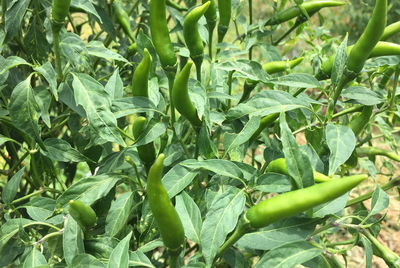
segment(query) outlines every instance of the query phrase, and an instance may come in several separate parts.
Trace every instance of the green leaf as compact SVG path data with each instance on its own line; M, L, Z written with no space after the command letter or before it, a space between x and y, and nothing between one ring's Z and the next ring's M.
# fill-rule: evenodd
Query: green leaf
M372 216L377 214L388 207L389 205L389 197L387 193L379 187L377 187L374 191L372 197L371 210L368 216L368 218Z
M225 156L232 150L247 142L257 130L259 128L260 122L260 118L255 116L251 118L250 119L243 128L231 141L231 142L228 147L225 151Z
M123 89L123 82L120 76L119 72L119 68L116 68L113 74L110 78L105 86L105 89L111 97L112 101L113 100L117 98L122 98L124 92Z
M23 175L25 170L25 167L23 167L16 173L13 176L7 183L3 189L2 196L2 200L6 203L11 203L14 199L18 191L19 186Z
M134 113L147 112L156 112L162 114L164 114L157 110L156 106L154 104L149 98L145 97L123 97L125 98L121 98L113 100L112 105L112 110L116 118L120 118Z
M71 146L67 141L60 139L53 138L49 138L44 141L45 147L46 145L47 152L43 151L42 152L43 154L51 159L56 161L69 162L83 162L87 161L92 162L91 160L83 155L76 149L71 147Z
M18 142L13 139L10 138L2 135L0 133L0 146L4 144L6 142L10 141L18 144Z
M110 97L102 85L89 75L80 73L73 73L73 80L72 84L74 91L75 101L77 105L81 105L85 110L89 124L88 126L92 134L96 134L95 140L95 144L102 144L106 142L114 142L119 144L125 146L125 143L118 132L116 119L110 109L111 107L111 102Z
M129 266L133 266L146 267L155 268L155 267L151 262L147 256L141 251L139 250L137 250L133 252L129 252ZM162 247L162 244L161 245Z
M15 1L8 2L7 10L6 11L2 10L2 18L4 15L5 19L5 27L7 35L7 39L9 39L9 40L17 35L19 30L20 30L21 22L23 21L25 12L26 12L30 4L31 0L13 0Z
M51 92L57 101L58 101L58 97L57 84L56 78L57 76L55 71L51 63L49 62L47 62L41 66L35 67L34 70L40 73L46 80L49 84Z
M365 262L366 265L365 268L370 268L372 267L372 263L373 253L372 245L369 239L363 235L361 235L360 240L363 246L365 254L366 261Z
M333 175L335 173L339 166L346 162L348 160L355 148L356 142L356 138L354 134L350 128L346 126L329 124L326 127L325 138L330 151L329 162L329 175Z
M115 247L110 256L109 262L107 267L112 268L128 268L129 266L129 243L132 235L131 231L124 239L120 241L116 247Z
M147 128L144 132L134 144L133 146L138 146L147 144L155 140L166 132L167 128L167 127L166 123L162 122L159 122L149 128Z
M39 266L42 267L49 267L51 266L47 266L47 262L45 257L44 256L39 250L34 247L33 247L31 251L27 257L26 257L24 262L22 268L31 268Z
M97 259L93 256L92 255L83 253L75 256L72 261L70 267L79 268L104 268L106 267L101 261Z
M237 243L240 248L247 248L259 250L270 250L288 244L299 241L303 241L314 231L316 226L318 222L314 219L307 219L295 217L291 217L293 218L284 219L272 224L267 227L263 228L251 233L244 235Z
M11 56L5 59L3 58L0 58L0 66L2 66L0 73L0 75L4 74L4 73L13 68L20 65L31 65L23 59L17 56Z
M89 55L103 58L107 60L114 60L121 61L127 63L129 62L124 57L117 53L112 51L105 47L103 43L99 41L90 41L86 46Z
M176 195L182 191L189 185L190 185L198 173L197 171L193 171L188 168L183 166L185 162L190 162L193 160L186 160L182 162L173 166L162 178L162 182L167 191L170 198L172 198Z
M276 85L278 85L300 88L319 88L322 86L321 85L317 79L313 76L308 74L288 74L290 75L283 76L276 78L275 78L268 82L275 84Z
M39 144L43 144L40 137L40 131L38 123L39 117L39 108L35 98L33 90L31 86L31 81L32 73L27 79L19 83L14 89L11 95L9 107L10 115L13 123L17 127L33 137Z
M281 112L279 121L280 123L281 136L282 144L288 171L290 176L293 178L298 188L308 187L314 184L313 175L313 170L309 158L301 151L300 147L296 142L295 138L292 133L286 121L286 116L284 112Z
M213 172L219 175L234 178L242 178L244 177L242 172L235 164L230 161L221 159L210 159L201 161L195 160L188 160L181 163L179 164L192 169L205 169Z
M375 105L383 102L384 100L375 92L364 87L358 86L353 86L355 87L350 87L343 90L341 94L342 97L349 99L354 100L358 103L369 106Z
M63 236L63 248L64 258L67 264L71 266L72 260L73 262L74 257L85 252L83 241L83 233L77 222L69 215L65 221Z
M122 229L126 227L129 217L134 206L133 193L131 192L126 192L118 197L111 205L110 209L107 215L106 220L105 232L107 236L114 237L119 234Z
M101 24L102 22L102 20L97 11L94 5L93 5L91 1L83 0L72 0L71 2L71 6L79 8L84 10L89 13L93 15L98 19Z
M347 61L347 56L346 52L348 40L348 36L346 33L346 36L338 48L336 52L335 59L332 68L331 79L333 84L336 85L339 83L342 78L345 68Z
M112 175L106 174L105 174L84 178L78 181L69 187L57 200L57 207L65 207L70 200L79 200L87 204L87 205L91 205L101 198L106 196L108 193L120 179Z
M286 92L277 90L270 91L263 91L256 94L252 97L245 103L241 103L234 107L229 110L227 116L230 119L236 119L249 114L250 117L257 116L264 116L275 113L279 113L283 111L287 111L299 108L308 108L308 103L294 97L290 94Z
M276 248L266 253L260 260L254 268L270 267L279 268L284 268L293 267L298 264L301 264L323 253L323 249L315 247L308 242L301 241L281 246L283 247Z
M244 208L246 199L244 193L233 187L226 186L217 193L207 212L200 235L202 251L203 255L208 266L210 266L219 248L224 242L227 235L233 231Z
M50 198L36 196L31 199L28 203L21 207L27 208L26 209L28 214L33 220L37 221L41 221L45 222L53 213L55 208L55 205L56 201Z
M196 243L200 243L200 233L202 225L201 212L197 205L191 197L184 191L180 195L176 197L176 203L175 207L183 224L185 232L186 237Z

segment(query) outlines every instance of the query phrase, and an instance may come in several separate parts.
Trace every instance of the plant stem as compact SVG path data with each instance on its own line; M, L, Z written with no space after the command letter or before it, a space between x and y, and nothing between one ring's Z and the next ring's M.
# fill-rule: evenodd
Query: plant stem
M178 268L180 266L178 261L179 259L179 255L180 251L177 252L177 251L168 250L169 256L168 260L169 266L171 268Z
M63 80L63 76L61 62L60 42L60 31L54 30L53 31L53 46L55 57L55 64L56 68L57 78L58 83L59 83Z
M33 192L30 194L24 196L18 199L13 200L13 201L10 203L15 204L30 198L34 196L42 194L44 191L44 189L42 188L38 190Z
M253 13L252 8L253 10L252 5L252 0L248 0L249 10L249 24L250 26L253 22ZM251 46L249 50L249 60L252 60L252 53L253 47Z
M220 247L218 251L217 256L218 257L222 256L225 251L235 243L243 236L247 233L251 232L253 230L252 229L249 223L244 221L243 222L239 222L239 224L236 228L235 230L225 243Z
M370 192L365 194L357 197L357 198L352 199L347 202L346 207L348 207L358 203L362 202L371 198L373 193L373 191ZM400 185L400 176L395 178L386 184L382 186L381 185L382 190L386 191L396 186Z
M358 105L360 106L354 106L347 109L341 111L335 114L333 114L332 119L345 115L351 113L361 111L364 106L362 105Z
M227 83L228 87L228 94L231 95L232 91L232 79L234 71L230 71L228 77ZM231 99L228 99L228 110L230 109L231 105Z
M175 76L176 72L174 71L166 71L166 74L168 79L169 95L170 99L171 117L171 124L172 128L175 122L175 107L172 100L172 89L174 84Z

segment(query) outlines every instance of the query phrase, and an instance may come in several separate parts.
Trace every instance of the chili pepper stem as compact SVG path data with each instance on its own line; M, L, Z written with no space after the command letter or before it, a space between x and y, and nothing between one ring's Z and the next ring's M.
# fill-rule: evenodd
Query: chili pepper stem
M179 263L178 258L179 260L179 253L177 254L176 252L168 250L169 254L168 263L169 263L169 267L172 268L178 268L180 266Z
M202 59L203 61L202 57L200 58L194 58L193 61L195 65L196 69L196 76L198 81L201 82L201 75Z
M57 76L57 80L59 84L63 79L63 76L61 62L60 42L60 31L53 29L53 46L55 58L55 64Z
M171 125L173 126L176 120L175 117L175 106L172 100L172 90L175 78L176 72L177 71L171 71L165 70L166 74L168 80L169 94L171 101L170 100L171 116Z
M225 251L235 243L243 236L248 233L252 231L253 229L250 225L247 219L244 218L244 220L240 222L236 229L235 230L232 234L219 249L217 255L217 257L221 257Z

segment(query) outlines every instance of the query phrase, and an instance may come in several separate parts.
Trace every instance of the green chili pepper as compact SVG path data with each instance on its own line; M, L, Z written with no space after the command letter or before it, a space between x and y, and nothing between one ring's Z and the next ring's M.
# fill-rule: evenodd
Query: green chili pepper
M390 38L394 35L400 32L400 21L393 23L387 26L384 31L380 39L380 40L384 41Z
M355 135L357 137L368 124L372 114L373 108L373 106L364 106L362 111L360 112L362 113L355 114L349 124L350 129L351 128Z
M371 58L385 56L400 55L400 45L398 44L387 42L379 41L376 45L372 50L368 57L369 58ZM330 77L335 59L335 55L332 55L331 57L322 64L320 72L317 75L317 79L321 80L326 79ZM348 55L352 50L354 46L350 46L346 49Z
M304 2L299 6L301 7L295 6L291 7L275 14L271 19L269 19L265 25L277 25L299 16L303 14L302 9L306 11L310 16L310 14L314 14L320 10L321 9L327 7L332 7L341 6L346 4L347 3L342 1L328 0L318 0L314 1L310 1Z
M160 154L150 169L147 182L147 196L152 213L156 222L165 246L172 251L180 251L185 241L185 238L183 226L178 214L175 209L168 195L168 194L161 181L163 170L163 162L165 157L164 154Z
M119 1L114 1L113 4L113 10L118 22L121 26L126 35L129 37L132 42L135 42L135 37L130 25L129 16L128 14L121 5Z
M176 77L173 87L172 92L172 101L176 108L181 114L183 116L190 121L194 128L200 127L202 123L197 114L197 110L191 101L189 96L188 89L188 83L190 72L193 62L189 60L185 66L181 71Z
M339 197L349 191L363 181L369 177L366 175L355 175L325 182L297 190L284 193L265 200L250 208L239 223L235 230L225 243L219 248L217 256L221 256L224 252L244 235L249 232L253 232L260 228L264 227L279 220L291 217L314 207L333 200Z
M84 229L86 229L91 228L95 226L97 222L97 217L95 212L91 207L87 205L83 202L79 200L70 200L69 203L70 207L69 208L69 212L70 214L79 225Z
M210 0L201 6L195 8L190 11L185 18L183 26L183 33L186 44L190 52L190 56L195 64L197 69L200 69L203 59L204 47L203 42L198 31L198 23L199 19L203 16L208 9L211 3Z
M279 113L274 113L269 115L268 115L261 118L259 127L258 128L254 134L252 136L249 141L251 142L255 140L261 133L264 129L270 126L274 123L277 118L279 118Z
M204 15L206 19L209 36L208 45L209 43L209 55L211 59L212 57L212 51L213 37L213 33L216 25L217 19L217 8L215 0L210 0L212 1L209 1L211 3ZM208 0L202 0L202 2L203 4L207 2L208 2Z
M274 160L269 163L266 169L266 172L272 172L290 176L290 175L287 168L286 161L284 158L279 158ZM316 171L313 171L313 173L314 181L318 183L324 182L332 180L332 178Z
M361 147L356 149L357 155L357 156L362 157L369 157L378 155L385 156L395 161L400 162L400 156L394 153L383 149L371 147Z
M394 252L383 244L374 236L368 231L370 230L366 230L363 232L370 242L371 242L374 255L378 256L383 259L388 266L390 268L400 268L400 256L399 256Z
M247 211L245 216L251 227L256 228L261 228L281 219L290 217L305 211L311 208L335 199L349 191L363 181L369 177L366 175L355 175L325 182L301 189L281 194L263 201L252 207Z
M154 161L155 159L156 154L155 149L153 142L151 142L144 145L141 145L137 147L139 157L144 164L147 170L148 170ZM136 118L133 122L132 133L136 141L140 138L144 131L147 123L147 119L141 116Z
M53 30L58 31L61 29L65 21L65 18L68 17L71 0L53 0L52 5L51 19Z
M387 0L376 0L375 7L372 15L364 31L360 37L354 45L349 54L347 62L347 70L355 74L359 73L362 69L366 60L367 60L371 53L373 49L381 38L382 35L386 26L387 16Z
M132 82L132 90L133 96L139 96L148 97L148 84L149 74L152 62L152 58L150 54L146 48L145 47L143 58L141 62L139 63L134 72Z
M38 189L39 188L43 186L44 186L44 172L40 153L34 153L36 154L31 154L30 165L30 177L33 183L34 187Z
M166 12L166 0L150 0L150 28L152 40L155 48L160 60L162 67L166 70L175 72L176 68L177 60L173 45L170 38L169 34L169 30L167 25Z
M231 18L232 7L231 0L218 0L219 21L218 28L218 42L222 42L228 30Z
M263 64L262 68L265 71L269 74L273 74L281 72L292 69L303 61L304 57L300 57L292 60L282 61L274 61ZM247 100L251 93L253 91L257 84L257 82L249 79L246 79L244 86L243 94L239 102L240 103L246 100Z

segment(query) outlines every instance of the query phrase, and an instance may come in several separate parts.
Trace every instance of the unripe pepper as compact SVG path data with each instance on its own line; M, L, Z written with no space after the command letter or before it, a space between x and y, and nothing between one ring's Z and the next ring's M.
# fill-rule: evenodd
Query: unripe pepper
M355 135L357 137L368 124L372 114L373 108L373 106L364 106L362 111L360 112L362 113L356 114L354 115L348 126L351 128Z
M279 158L270 162L266 169L266 172L272 172L282 174L289 176L290 176L289 172L287 168L286 160L283 158ZM314 181L318 183L324 182L333 180L332 179L332 178L314 170L313 173Z
M91 228L95 226L97 222L97 217L95 212L91 207L87 205L83 202L79 200L70 200L69 203L69 212L70 214L79 225L84 229L86 229Z
M394 35L400 32L400 21L393 23L387 26L384 31L382 35L380 40L384 41L388 39Z
M382 35L386 26L387 18L387 0L376 0L375 7L372 15L364 31L351 50L347 62L347 70L356 74L360 72L362 69L366 60L367 60L371 53L371 52L381 38Z
M148 48L145 48L143 58L136 68L133 75L132 82L132 90L133 96L137 96L148 97L148 84L149 74L152 62L152 58L150 54L147 49Z
M379 41L376 45L372 50L368 58L371 58L385 56L389 56L400 55L400 45L398 44L387 42ZM317 79L322 80L322 79L326 79L330 77L333 67L335 59L335 55L333 55L330 57L322 64L320 72L317 75ZM353 44L352 46L348 46L346 50L347 54L349 54L352 50L354 46Z
M341 6L346 4L347 3L342 1L328 0L317 0L315 1L311 1L303 2L300 6L302 7L301 8L297 6L291 7L275 14L265 25L277 25L299 16L303 14L302 13L301 9L304 9L309 15L314 14L324 7L330 7Z
M196 66L196 68L200 68L201 64L203 60L204 46L198 30L198 23L199 19L203 16L208 9L211 3L210 0L204 4L191 10L186 16L184 20L183 29L183 33L186 44L190 52L190 56Z
M128 14L121 5L119 1L114 1L113 4L113 10L118 22L121 26L126 35L129 37L132 42L135 42L135 38L130 25L129 16Z
M177 59L172 42L169 35L169 30L167 25L166 12L166 0L150 0L150 28L152 40L156 51L160 59L161 64L163 68L168 71L172 71L176 69Z
M150 169L147 182L147 196L151 210L161 235L161 237L165 246L172 251L180 251L185 241L185 238L183 226L179 216L174 207L170 199L166 190L162 184L161 179L163 171L163 162L165 158L164 154L160 154Z
M51 19L53 30L57 31L61 31L60 30L63 25L65 21L65 18L68 17L71 0L53 0L52 4Z
M263 64L262 68L265 71L269 74L274 74L280 72L281 72L292 69L303 61L304 57L300 57L292 60L282 61L274 61ZM242 96L239 102L240 103L246 100L247 100L250 95L250 94L256 86L258 82L248 79L246 79Z
M231 0L218 0L219 21L218 28L218 42L222 42L228 30L231 18L232 6Z
M153 142L151 142L144 145L141 145L137 147L139 157L144 164L147 170L148 170L154 161L155 159L156 154L155 149ZM141 116L134 119L132 129L133 135L136 141L140 138L144 131L147 123L147 119L145 117Z
M209 34L209 38L208 43L209 41L209 55L211 59L212 57L212 51L213 37L213 33L216 25L217 19L217 8L215 0L211 0L210 3L211 3L204 15L206 19L207 22L207 26ZM207 0L202 0L202 2L203 4L209 1Z
M261 228L279 220L293 216L319 205L328 202L337 198L349 191L363 181L369 177L366 175L356 175L333 180L297 190L278 195L263 201L252 207L246 212L245 217L252 228Z
M394 153L387 150L382 149L378 148L370 147L359 147L361 148L357 148L356 151L358 157L371 157L378 155L385 156L395 161L400 162L400 156Z
M188 82L192 65L193 65L193 62L189 60L180 73L177 74L172 90L172 101L176 108L181 114L183 116L190 121L194 128L200 127L202 123L197 114L197 110L191 101L189 96L188 89Z

